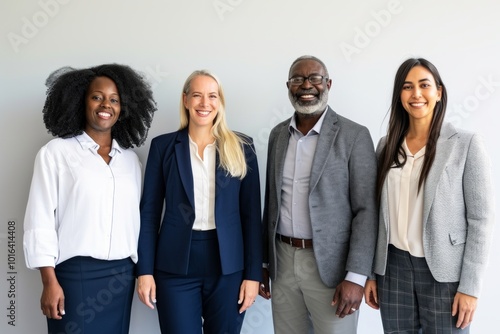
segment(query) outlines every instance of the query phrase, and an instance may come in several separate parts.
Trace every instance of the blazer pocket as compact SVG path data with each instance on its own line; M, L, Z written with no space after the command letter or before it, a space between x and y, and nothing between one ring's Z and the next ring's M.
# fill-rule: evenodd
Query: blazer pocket
M466 243L467 231L465 230L461 231L456 231L449 233L449 238L451 245L458 245Z

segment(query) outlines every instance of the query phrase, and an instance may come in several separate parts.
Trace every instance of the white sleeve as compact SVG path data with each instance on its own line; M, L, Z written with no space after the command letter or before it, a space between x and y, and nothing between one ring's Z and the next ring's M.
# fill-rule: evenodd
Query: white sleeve
M33 269L46 266L50 266L54 267L58 256L58 242L56 220L55 216L58 200L58 165L53 161L46 145L40 149L35 160L33 176L24 220L24 233L23 242L26 264L28 268Z

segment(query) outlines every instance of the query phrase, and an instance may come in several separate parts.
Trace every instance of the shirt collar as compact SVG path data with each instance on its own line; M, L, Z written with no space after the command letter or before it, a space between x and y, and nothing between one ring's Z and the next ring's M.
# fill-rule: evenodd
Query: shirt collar
M312 131L313 131L318 134L320 134L320 132L325 116L328 111L328 105L325 110L322 114L318 120L315 124L313 128L307 134L312 133ZM297 127L296 120L296 115L295 112L292 118L289 126L289 131L292 132L292 130L298 131L300 132Z
M97 152L100 146L84 131L82 134L75 136L76 139L79 143L82 149L85 150L90 149L93 153L97 154ZM114 138L112 141L112 145L111 150L109 154L109 156L114 157L117 153L121 153L122 149L118 143Z
M191 146L194 146L197 150L198 146L189 135L188 133L189 142ZM215 139L212 143L208 144L207 143L207 147L211 147L216 145L216 141Z

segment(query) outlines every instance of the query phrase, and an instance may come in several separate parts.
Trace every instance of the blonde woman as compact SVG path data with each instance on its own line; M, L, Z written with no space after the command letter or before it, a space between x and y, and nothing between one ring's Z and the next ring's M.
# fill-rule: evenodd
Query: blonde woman
M142 302L151 308L157 303L161 333L203 333L235 333L240 332L245 310L251 306L258 293L262 259L260 217L261 213L260 186L257 160L251 138L229 130L226 123L224 94L218 79L208 71L195 71L187 79L182 91L180 107L180 130L156 137L152 141L147 163L141 206L141 228L139 244L138 281L138 294Z

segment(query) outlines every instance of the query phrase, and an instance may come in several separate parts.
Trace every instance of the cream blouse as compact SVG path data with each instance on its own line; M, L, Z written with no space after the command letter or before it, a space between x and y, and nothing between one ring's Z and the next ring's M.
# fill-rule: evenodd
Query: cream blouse
M391 168L388 174L388 188L389 222L390 226L389 237L389 243L402 250L407 251L412 255L416 257L424 257L423 242L423 189L418 193L418 183L424 159L425 151L425 146L413 155L409 150L405 140L403 143L403 148L407 156L407 160L403 168Z
M193 177L195 208L195 218L193 226L193 230L203 230L201 231L211 230L216 228L214 212L215 208L215 184L216 162L216 146L215 142L206 146L203 153L203 159L199 156L197 144L189 136L191 165Z

